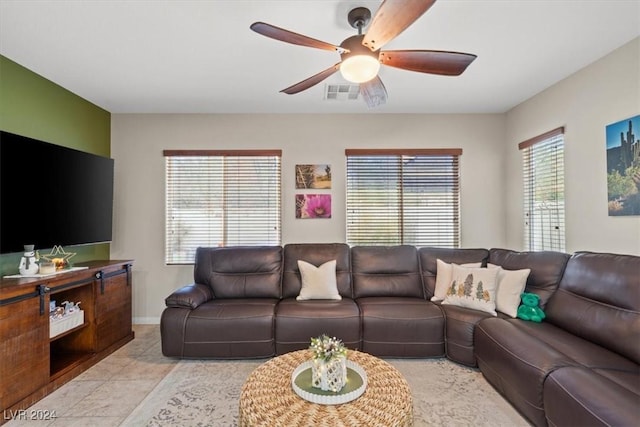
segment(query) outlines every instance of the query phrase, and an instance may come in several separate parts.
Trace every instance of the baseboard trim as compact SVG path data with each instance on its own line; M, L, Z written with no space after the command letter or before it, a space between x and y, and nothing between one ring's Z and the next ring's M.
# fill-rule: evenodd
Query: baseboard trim
M132 322L134 324L141 324L139 325L146 324L160 324L160 318L158 317L133 317Z

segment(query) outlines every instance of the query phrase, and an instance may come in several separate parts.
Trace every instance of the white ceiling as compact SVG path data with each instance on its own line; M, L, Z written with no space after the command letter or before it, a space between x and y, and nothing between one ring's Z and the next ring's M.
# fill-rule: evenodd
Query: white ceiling
M363 5L375 12L381 1L321 0L208 0L0 0L0 54L1 54L113 113L490 113L506 111L640 35L640 0L440 0L400 36L386 45L384 49L426 49L468 52L478 56L461 77L437 76L384 67L379 74L389 92L387 105L369 111L363 101L324 101L324 83L344 82L338 73L309 90L291 96L278 92L340 61L337 53L288 44L261 36L249 29L251 22L262 21L335 44L356 33L345 20L349 9Z

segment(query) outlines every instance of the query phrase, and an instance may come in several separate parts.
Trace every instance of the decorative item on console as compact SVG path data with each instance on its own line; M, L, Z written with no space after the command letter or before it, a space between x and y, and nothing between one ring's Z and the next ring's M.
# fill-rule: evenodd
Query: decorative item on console
M325 391L329 390L334 392L338 392L346 385L347 377L347 371L346 360L347 350L342 341L334 337L331 338L325 334L315 338L311 338L311 344L309 348L313 351L312 364L312 386Z
M80 301L76 302L64 301L61 306L56 306L56 301L50 301L50 338L52 338L78 326L82 325L84 322L84 311L79 308Z
M79 311L82 311L79 306L81 302L79 301L75 303L67 301L63 301L62 306L57 306L55 300L50 301L50 319L58 319L70 315Z
M39 264L39 274L43 275L47 275L56 273L56 266L54 262L43 260L41 260Z
M34 245L24 245L24 253L21 259L19 266L19 270L20 274L24 276L29 275L34 275L38 273L39 267L37 263L38 259L37 253L34 250Z
M59 245L55 245L52 249L50 253L42 256L42 258L48 261L53 263L55 266L55 270L57 271L69 268L71 267L69 260L77 254L72 252L67 252Z

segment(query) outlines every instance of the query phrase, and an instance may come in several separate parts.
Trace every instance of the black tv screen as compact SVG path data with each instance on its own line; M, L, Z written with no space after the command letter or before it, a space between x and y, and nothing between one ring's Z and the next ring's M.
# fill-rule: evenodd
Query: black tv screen
M107 242L112 240L112 222L114 163L112 159L6 132L0 130L0 253L23 252L23 245L34 244L36 249L47 249L59 244L63 246Z

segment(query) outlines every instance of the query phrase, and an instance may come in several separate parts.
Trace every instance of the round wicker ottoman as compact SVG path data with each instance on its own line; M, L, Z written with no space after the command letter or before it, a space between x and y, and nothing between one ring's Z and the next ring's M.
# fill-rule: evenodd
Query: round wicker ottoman
M411 392L405 378L389 363L365 353L354 351L348 351L348 359L357 363L366 371L368 384L364 394L351 402L339 405L321 405L304 400L293 391L291 384L291 374L297 366L311 358L311 351L301 350L274 358L255 369L247 379L241 391L239 407L239 426L246 426L285 427L300 426L349 426L413 426L413 405Z

